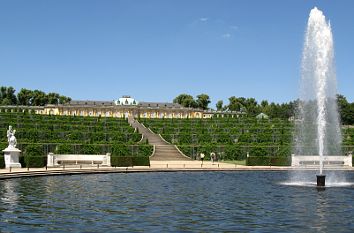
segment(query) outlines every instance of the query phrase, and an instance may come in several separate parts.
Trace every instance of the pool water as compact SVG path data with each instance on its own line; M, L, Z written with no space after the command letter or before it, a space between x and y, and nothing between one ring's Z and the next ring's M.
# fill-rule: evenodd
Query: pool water
M292 172L288 171L273 172L251 171L239 171L237 172L187 172L153 173L107 174L24 178L0 181L0 232L144 232L281 232L354 232L354 188L351 184L354 180L354 172L344 172L348 185L330 187L323 191L319 191L312 185L291 185Z

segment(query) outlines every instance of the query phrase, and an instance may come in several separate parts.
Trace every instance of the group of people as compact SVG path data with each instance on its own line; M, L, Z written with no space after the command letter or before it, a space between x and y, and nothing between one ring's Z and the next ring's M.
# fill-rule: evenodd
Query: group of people
M219 158L216 153L212 152L210 154L210 158L213 163L214 163L214 162L219 160ZM205 156L205 154L204 153L200 153L200 159L203 163Z

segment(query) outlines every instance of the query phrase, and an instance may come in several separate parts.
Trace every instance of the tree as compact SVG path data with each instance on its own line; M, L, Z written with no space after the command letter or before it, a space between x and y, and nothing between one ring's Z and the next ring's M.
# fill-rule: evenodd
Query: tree
M0 86L0 104L5 105L16 105L17 103L17 98L15 94L15 89L12 87L6 87L2 86L1 88Z
M238 98L234 96L233 96L229 98L229 102L228 109L231 111L240 111L245 109L244 102L245 102L245 98L241 97L242 98Z
M209 95L205 94L201 94L197 96L197 98L196 102L198 107L204 110L208 109L208 105L210 104L210 101L211 103Z
M34 90L33 93L32 100L31 102L32 106L43 106L48 103L48 98L46 94L42 91L38 90Z
M22 88L18 94L17 95L18 100L19 104L19 105L30 106L31 104L32 97L33 95L33 91L31 90L27 90L29 89Z
M261 102L261 106L262 108L266 108L269 104L267 100L262 100Z
M184 107L197 107L197 104L193 97L193 96L186 94L180 94L180 95L176 97L173 101L173 103L177 103L183 106Z
M351 103L351 105L343 95L337 95L337 100L338 108L342 124L347 125L349 125L354 124L354 103Z
M255 116L260 113L260 109L256 100L254 99L256 98L248 98L246 99L245 100L243 105L245 106L245 107L248 114L252 116Z
M217 111L222 111L223 109L223 101L221 100L219 100L216 104Z
M64 96L60 96L59 99L59 104L65 104L71 101L71 98L69 97Z
M52 104L57 105L59 102L60 95L56 93L48 93L47 96L48 104Z

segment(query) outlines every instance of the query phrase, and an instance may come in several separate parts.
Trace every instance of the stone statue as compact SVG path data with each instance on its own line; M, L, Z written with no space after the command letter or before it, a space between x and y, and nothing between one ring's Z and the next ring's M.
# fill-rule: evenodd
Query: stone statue
M7 135L9 146L7 147L12 148L16 148L17 142L15 135L16 131L17 130L13 130L11 125L10 125L8 130L7 131Z

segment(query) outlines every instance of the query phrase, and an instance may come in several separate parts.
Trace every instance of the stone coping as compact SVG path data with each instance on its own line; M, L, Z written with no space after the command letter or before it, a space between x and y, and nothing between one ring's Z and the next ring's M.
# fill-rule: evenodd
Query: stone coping
M69 165L59 167L43 168L12 168L0 169L0 180L7 179L29 177L64 175L89 174L125 173L150 172L209 172L222 171L226 172L239 171L279 171L302 170L318 170L318 167L302 167L280 166L247 166L224 163L213 163L209 161L202 163L199 161L152 161L150 167L146 166L122 167L91 166ZM337 170L354 171L354 168L350 167L334 167L327 170Z

